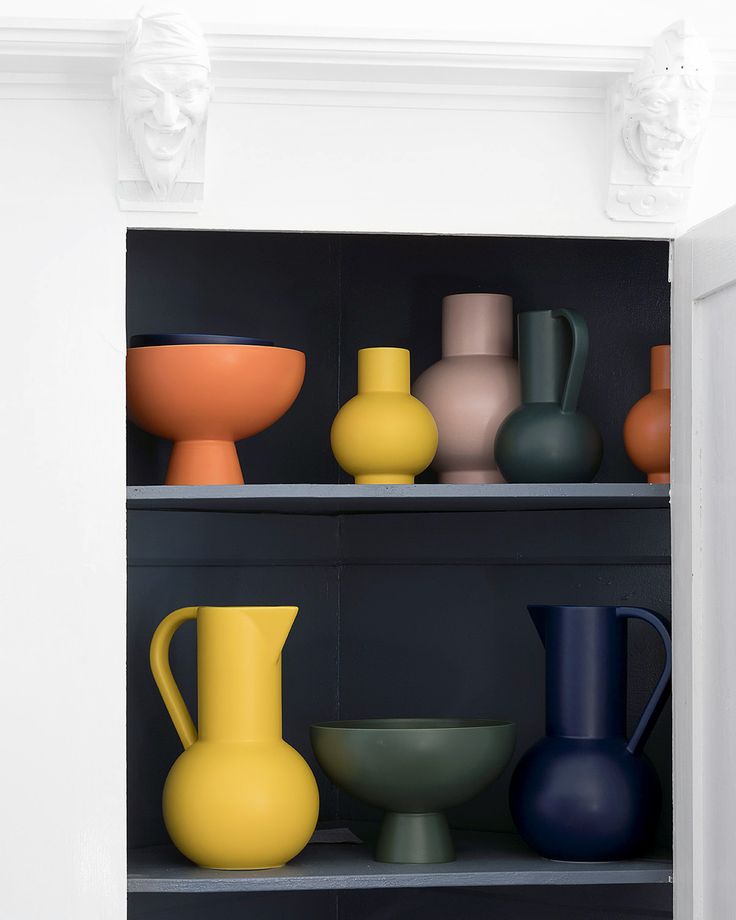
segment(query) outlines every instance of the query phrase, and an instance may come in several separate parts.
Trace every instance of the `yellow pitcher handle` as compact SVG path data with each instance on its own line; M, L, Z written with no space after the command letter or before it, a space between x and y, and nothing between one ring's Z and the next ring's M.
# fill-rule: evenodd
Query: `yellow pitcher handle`
M197 739L197 732L180 691L174 679L169 662L169 646L174 633L185 620L197 619L198 607L194 606L177 609L164 618L157 628L152 638L150 648L150 664L154 678L167 710L185 750L189 748Z

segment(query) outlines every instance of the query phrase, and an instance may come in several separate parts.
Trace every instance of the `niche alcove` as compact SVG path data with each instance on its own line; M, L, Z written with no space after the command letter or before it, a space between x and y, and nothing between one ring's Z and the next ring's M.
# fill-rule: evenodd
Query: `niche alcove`
M320 870L300 873L298 859L284 876L197 874L170 850L160 810L161 787L180 746L149 673L147 645L158 622L171 610L187 604L297 604L301 609L284 653L284 735L311 762L320 785L322 820L366 828L379 814L333 788L314 762L307 731L311 721L386 716L457 716L511 719L519 728L514 762L544 731L544 659L525 605L536 602L642 605L669 616L671 603L668 487L648 485L626 457L620 432L628 409L648 388L649 347L669 340L668 246L663 241L133 230L127 233L127 335L149 332L211 332L260 337L303 350L308 358L305 385L293 408L270 429L238 446L247 484L234 495L192 488L161 489L170 445L128 426L128 809L130 918L196 917L205 896L210 917L313 917L462 916L536 917L615 916L614 909L648 920L671 910L671 717L667 707L646 746L665 791L656 852L650 860L578 868L539 860L519 845L507 807L510 767L497 784L449 815L462 840L458 863L383 876L361 847L312 845ZM605 453L595 484L474 490L451 501L430 470L412 487L398 487L359 501L331 455L328 430L338 407L355 393L357 349L391 344L411 349L413 379L440 357L441 298L447 293L472 290L510 292L516 311L567 306L583 313L592 339L580 405L602 431ZM633 726L661 670L662 652L654 632L635 624L629 631L629 723ZM196 711L194 630L183 629L172 647L172 667L192 712ZM493 858L476 849L476 832L495 835ZM389 895L372 887L404 888Z

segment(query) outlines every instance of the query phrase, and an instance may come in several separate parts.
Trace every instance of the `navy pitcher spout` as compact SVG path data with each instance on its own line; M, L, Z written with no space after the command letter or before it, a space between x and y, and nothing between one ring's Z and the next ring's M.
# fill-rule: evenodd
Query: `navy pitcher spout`
M553 860L598 861L629 858L651 845L661 805L661 790L656 772L640 750L668 693L671 670L671 643L666 623L654 612L643 608L604 606L558 606L534 605L527 608L545 647L546 675L546 735L525 754L515 770L510 791L512 813L518 830L530 846ZM665 648L665 667L630 739L626 738L626 673L627 619L641 618L657 631Z

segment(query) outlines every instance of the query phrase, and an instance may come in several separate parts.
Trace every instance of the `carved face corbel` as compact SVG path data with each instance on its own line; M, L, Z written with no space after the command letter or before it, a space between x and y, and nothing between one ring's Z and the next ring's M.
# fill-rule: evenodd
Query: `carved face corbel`
M119 200L124 208L168 210L194 210L202 197L204 138L211 88L209 57L201 29L188 15L177 12L149 12L143 9L136 18L128 36L118 82L123 127L127 135L122 141L127 150L121 149L119 176ZM136 165L140 176L133 175ZM148 188L141 182L145 178Z
M630 156L645 167L648 181L655 185L666 184L668 177L682 171L683 164L694 154L704 130L710 108L710 93L690 76L673 75L653 77L634 85L631 93L624 101L623 141Z
M713 70L706 46L685 22L677 22L662 33L623 86L614 87L609 95L609 116L612 126L612 168L607 211L612 219L677 221L683 216L692 182L695 155L707 121L713 92Z

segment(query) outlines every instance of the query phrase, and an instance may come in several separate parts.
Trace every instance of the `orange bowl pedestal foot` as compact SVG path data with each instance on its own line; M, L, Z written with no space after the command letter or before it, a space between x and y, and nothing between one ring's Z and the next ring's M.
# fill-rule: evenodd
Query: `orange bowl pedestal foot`
M235 445L232 441L206 440L177 441L173 446L166 477L166 485L206 485L210 484L235 485L242 485L244 481Z

